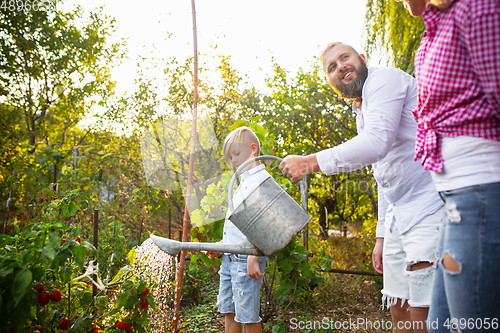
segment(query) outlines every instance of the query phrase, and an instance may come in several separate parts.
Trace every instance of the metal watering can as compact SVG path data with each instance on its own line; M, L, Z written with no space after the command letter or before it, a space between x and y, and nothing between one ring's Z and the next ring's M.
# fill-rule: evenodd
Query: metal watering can
M253 158L248 160L239 167L230 181L228 195L229 211L232 212L229 219L248 239L238 244L187 242L180 242L153 235L150 236L154 243L164 251L173 256L177 255L181 250L198 251L205 251L266 256L271 259L278 254L307 223L311 218L300 205L299 205L270 177L260 184L235 210L232 201L234 183L237 177L246 166L258 160L271 159L278 161L283 161L278 157L265 155ZM306 187L306 179L300 180L301 193L305 193Z

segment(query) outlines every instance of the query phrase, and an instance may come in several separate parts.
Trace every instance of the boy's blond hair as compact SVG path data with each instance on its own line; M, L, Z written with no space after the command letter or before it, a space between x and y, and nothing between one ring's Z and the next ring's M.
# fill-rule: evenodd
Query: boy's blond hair
M223 147L223 153L225 161L227 166L233 166L230 156L229 151L231 144L235 143L250 143L248 144L255 143L257 146L257 156L260 155L260 142L256 135L250 127L243 126L236 129L229 133L224 142Z

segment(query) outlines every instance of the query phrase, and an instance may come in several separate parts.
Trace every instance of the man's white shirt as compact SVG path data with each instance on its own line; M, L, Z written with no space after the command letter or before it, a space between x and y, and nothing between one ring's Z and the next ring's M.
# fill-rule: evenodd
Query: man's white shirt
M321 172L328 175L352 171L371 164L378 187L378 220L376 237L384 237L385 228L391 230L394 223L398 223L399 233L404 233L427 216L437 211L444 204L437 192L430 173L423 168L420 161L414 161L414 152L416 132L416 123L411 111L417 106L417 84L413 77L396 68L383 68L370 67L362 92L362 101L361 108L353 107L356 117L358 136L338 146L318 152L316 156Z

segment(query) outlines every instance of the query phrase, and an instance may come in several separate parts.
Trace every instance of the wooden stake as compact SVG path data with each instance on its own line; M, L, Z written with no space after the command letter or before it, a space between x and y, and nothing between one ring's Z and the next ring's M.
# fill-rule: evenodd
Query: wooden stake
M168 220L168 238L171 239L171 210L169 207Z
M94 236L93 244L97 251L98 245L98 227L99 211L98 209L94 209ZM95 284L93 284L93 295L94 299L97 294L97 288ZM93 279L97 284L97 275L93 273ZM94 258L94 265L98 264L97 263L97 255L95 255Z
M194 80L193 107L191 142L191 147L189 163L188 180L185 201L185 206L183 226L182 237L182 241L186 243L189 230L189 209L190 205L192 181L193 181L194 158L196 143L197 108L198 102L198 61L197 40L196 19L195 0L191 0L192 8L193 34L194 56L193 60L194 64L193 72ZM180 254L179 268L178 272L174 305L174 311L172 323L172 332L177 333L178 331L177 325L179 317L180 305L180 298L182 286L182 281L185 265L185 260L186 252L184 249Z
M137 246L140 246L141 242L142 231L143 227L143 219L140 220L139 235L138 242Z
M54 167L53 182L53 188L54 192L57 192L57 165L58 164L54 163Z

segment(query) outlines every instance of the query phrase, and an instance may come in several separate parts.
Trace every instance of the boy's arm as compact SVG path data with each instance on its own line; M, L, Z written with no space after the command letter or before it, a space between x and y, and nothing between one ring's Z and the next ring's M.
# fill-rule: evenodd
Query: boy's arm
M260 270L258 261L259 257L257 256L249 255L247 259L247 271L249 276L254 279L259 279L263 277L263 275Z

